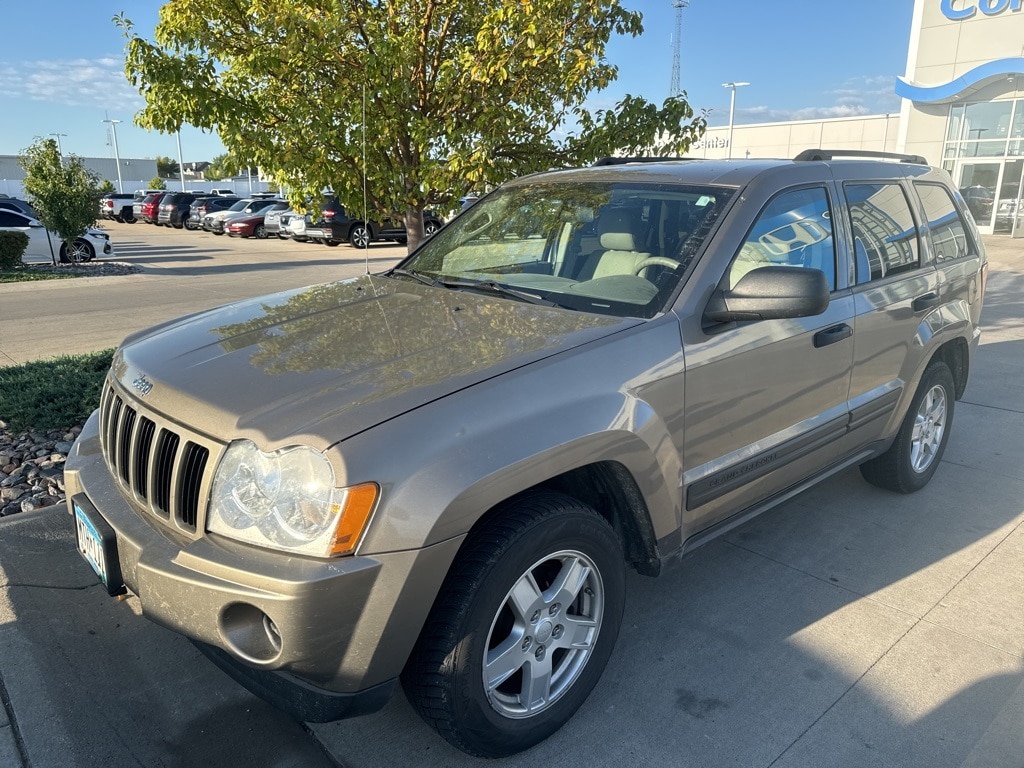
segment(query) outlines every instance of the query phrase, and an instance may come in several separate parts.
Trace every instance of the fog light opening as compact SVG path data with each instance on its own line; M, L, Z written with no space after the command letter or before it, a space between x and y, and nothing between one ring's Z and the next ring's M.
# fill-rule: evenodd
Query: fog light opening
M283 643L280 631L274 621L260 609L250 604L242 603L235 603L225 607L221 613L221 633L227 648L242 659L259 664L266 664L273 661L280 655Z

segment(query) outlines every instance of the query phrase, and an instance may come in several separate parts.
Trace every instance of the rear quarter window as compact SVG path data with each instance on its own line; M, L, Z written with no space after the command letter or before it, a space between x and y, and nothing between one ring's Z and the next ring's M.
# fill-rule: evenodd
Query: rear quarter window
M935 183L915 182L914 186L921 200L925 213L931 248L937 264L966 257L976 251L969 232L949 190L943 185Z

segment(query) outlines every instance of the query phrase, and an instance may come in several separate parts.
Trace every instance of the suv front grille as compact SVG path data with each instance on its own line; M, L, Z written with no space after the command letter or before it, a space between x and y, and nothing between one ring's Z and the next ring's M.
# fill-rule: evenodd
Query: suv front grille
M223 450L222 446L153 413L145 412L139 403L120 393L108 382L105 387L100 405L100 431L103 454L112 475L117 481L126 497L142 509L172 528L195 537L202 532L205 510L212 480L212 471Z

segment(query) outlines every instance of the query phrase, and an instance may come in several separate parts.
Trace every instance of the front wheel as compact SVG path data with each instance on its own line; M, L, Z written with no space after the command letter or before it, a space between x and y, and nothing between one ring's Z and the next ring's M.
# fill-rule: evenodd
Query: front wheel
M60 263L82 263L90 261L94 258L95 252L91 244L84 240L79 239L74 242L73 249L69 252L66 243L62 243L60 247Z
M362 224L357 224L352 227L349 234L349 242L351 246L362 249L367 248L370 240L369 232L366 226Z
M430 237L439 230L441 226L439 223L432 221L428 221L424 223L424 237Z
M863 477L869 482L884 489L904 493L911 493L924 487L935 473L949 439L955 403L955 385L949 368L943 361L934 361L927 367L892 447L883 454L862 464L860 468Z
M596 512L571 497L553 493L535 493L495 510L491 520L469 535L449 573L401 679L408 697L422 718L454 746L470 754L487 757L504 757L531 747L557 731L584 702L605 669L617 636L624 603L625 566L620 544L611 527Z

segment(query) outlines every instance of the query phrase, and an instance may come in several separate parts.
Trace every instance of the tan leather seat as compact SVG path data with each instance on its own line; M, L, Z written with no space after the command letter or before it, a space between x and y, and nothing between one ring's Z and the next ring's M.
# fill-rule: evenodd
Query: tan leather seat
M642 228L639 210L622 208L604 212L598 222L599 240L601 249L586 258L578 276L578 280L586 280L615 275L635 275L637 266L644 260L651 257L650 253L636 250Z

